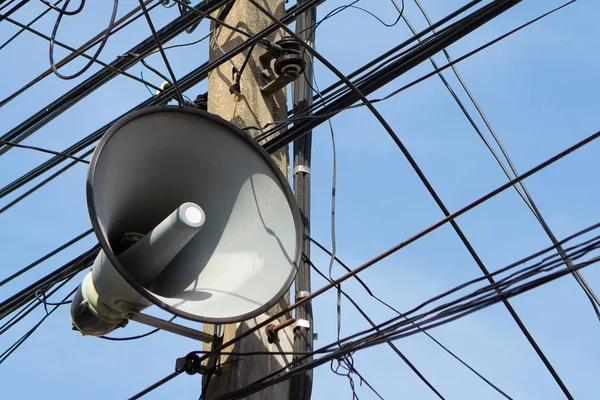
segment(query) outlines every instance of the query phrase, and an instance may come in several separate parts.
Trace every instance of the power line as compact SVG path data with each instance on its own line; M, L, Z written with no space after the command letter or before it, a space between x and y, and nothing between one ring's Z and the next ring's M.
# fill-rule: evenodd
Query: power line
M404 328L433 314L434 316L423 322L432 324L425 327L421 321L422 329L429 329L449 322L502 301L505 297L498 294L494 285L490 284L456 300L445 303L435 308L412 317L406 321L396 322L403 317L398 316L378 325L378 329L386 330L384 335L373 328L355 333L343 339L344 345L340 348L336 341L314 352L325 355L306 364L296 367L285 366L279 370L245 387L220 397L223 400L243 397L290 378L306 369L313 368L344 356L391 340L395 340L418 333L418 329L408 330ZM566 264L558 255L552 255L529 267L526 267L497 282L503 282L503 292L507 297L512 297L569 274L573 268L569 267L553 272L552 271ZM477 283L485 281L486 277L480 277L458 286L415 307L403 314L410 315L432 303ZM574 254L573 259L578 259L592 251L600 249L600 234L592 239L569 248ZM554 245L496 271L492 275L498 275L554 250ZM599 223L562 240L563 244L575 238L599 228ZM574 266L576 270L600 261L600 257L595 257ZM539 278L531 279L540 274L546 274ZM522 281L529 278L530 280L517 286Z
M74 160L75 161L86 164L89 164L89 161L69 154L39 147L14 143L2 140L0 140L0 144L3 144L7 146L36 151L61 157Z
M90 229L72 239L66 243L58 247L27 266L14 273L8 277L0 281L0 287L13 280L28 271L44 262L59 253L88 236L93 232L93 229Z
M80 52L76 49L61 42L57 41L51 37L44 34L13 19L7 17L5 20L37 36L50 42L53 49L54 43L70 51L90 60L88 64L98 63L118 75L122 75L139 82L157 89L161 89L134 75L128 73L123 69L116 68L113 65L107 64L95 58L84 53ZM55 64L52 58L51 64L53 72L58 75L61 79L75 79L81 71L87 71L83 69L72 75L68 76L60 74ZM83 67L86 68L90 67Z
M431 27L424 30L414 37L407 40L348 76L350 79L359 74L413 41L453 18L481 1L482 0L473 0L467 5L443 18ZM212 68L222 64L230 57L242 51L247 47L244 42L214 63L206 63L178 81L184 90L185 90L206 77ZM62 158L54 157L6 186L0 190L0 199L22 186L61 162ZM68 154L75 154L96 142L113 123L117 122L117 118L62 152ZM172 88L166 90L159 95L142 103L130 110L126 114L141 108L157 104L168 99L173 92ZM283 19L287 22L292 20L291 16L304 13L310 6L319 5L322 1L311 0L308 4L297 9L292 7ZM287 134L296 138L321 123L324 119L307 128L306 121L298 127L292 128ZM70 164L46 180L44 184L48 182L70 168L74 164ZM342 80L322 91L326 93L342 84ZM264 31L254 36L263 36L271 32L273 24L267 32ZM273 145L271 140L264 145L268 148L272 147L277 148L278 144ZM88 150L83 156L91 155L92 150ZM329 17L326 17L314 26L317 26ZM48 122L44 122L40 125L36 125L36 129ZM55 106L49 105L47 109L51 109ZM34 192L29 190L28 195ZM381 81L381 85L387 82ZM346 102L347 98L341 101Z
M506 167L490 143L475 122L459 98L441 72L438 72L438 75L478 135L482 140L497 162L508 179L518 175L518 173L512 161L499 138L485 114L468 87L452 60L447 49L443 49L443 53L451 67L454 74L484 123L507 162L510 170ZM532 212L552 242L557 243L556 237L546 222L532 198L525 184L522 182L514 188ZM600 319L600 310L597 308L600 301L580 273L576 271L572 274L586 294L598 318ZM432 21L419 0L414 0L417 6L431 27ZM406 16L403 16L404 21L412 32L416 33ZM434 59L430 57L430 61L436 72L439 69ZM555 9L557 11L577 1L573 0ZM562 247L558 247L557 251L563 253Z
M100 250L100 246L96 245L86 252L49 274L4 301L0 303L0 320L19 308L30 299L40 290L46 290L54 284L63 280L72 274L80 272L89 266L93 261Z
M439 399L445 399L439 392L423 375L405 355L390 341L386 342L390 347L407 365L436 395ZM363 309L357 304L355 300L348 295L345 291L338 286L337 291L343 295L355 308L372 327L376 329L376 325ZM333 280L317 268L311 260L305 259L314 270L324 279L331 284Z
M349 87L371 112L384 128L403 154L438 206L446 217L450 216L450 212L440 198L408 150L385 119L358 88L325 58L311 47L305 45L297 35L281 22L268 10L254 0L249 0L253 5L276 23L290 35L303 44L305 49L313 55ZM433 54L449 45L519 3L522 0L496 0L476 11L470 16L455 23L441 33L442 37L439 41L431 41L431 46L426 46L426 50L417 53L408 60L407 64L413 67L431 56L425 56L428 50ZM514 320L567 398L572 399L572 396L564 383L556 371L507 299L503 299L503 303ZM452 219L451 225L482 272L487 276L490 283L495 284L488 270L456 222Z
M113 0L113 10L107 27L96 51L91 58L85 57L89 59L88 63L77 72L70 75L64 75L59 72L54 61L54 47L55 43L59 44L55 39L59 27L64 15L76 15L82 10L85 4L85 0L81 0L80 7L72 12L67 12L66 10L71 0L66 0L58 15L50 38L49 53L49 60L51 68L56 76L62 79L67 80L74 79L80 76L84 73L96 62L98 62L98 58L105 46L110 36L115 23L118 7L118 0ZM55 10L59 9L53 6L45 0L41 0L42 2ZM79 54L83 56L83 52Z
M0 139L13 142L22 140L29 136L82 99L118 75L116 71L125 70L157 48L154 37L150 36L126 53L140 54L140 57L119 57L110 64L111 68L106 67L99 71L53 102L48 105L1 137ZM173 38L192 24L198 22L198 17L194 14L189 13L176 19L157 32L162 43ZM204 1L195 7L211 12L230 0L219 0L215 1ZM170 96L174 91L166 91ZM0 104L5 104L6 100Z
M62 113L77 101L76 88L48 106L34 116L18 126L2 137L3 140L8 140L15 135L19 135L28 129L27 133L23 137L27 137L35 131ZM185 91L207 77L209 72L240 52L249 47L261 38L275 31L277 26L273 24L254 36L252 40L246 41L211 63L205 63L184 77L178 80L180 87ZM0 189L0 198L4 197L61 162L63 158L55 157L42 164L6 186ZM62 152L66 154L74 154L88 147L101 138L108 128L118 120L117 118ZM170 88L163 91L158 95L141 103L124 114L152 105L156 105L171 98L174 93L174 88ZM287 23L292 22L297 14L304 12L311 7L321 3L326 0L310 0L304 5L290 9L281 20ZM82 85L86 87L91 85L88 78ZM168 24L161 32L168 28L173 24ZM82 156L91 154L91 150ZM217 2L211 5L218 6ZM49 115L47 110L52 111ZM0 155L3 149L0 148ZM69 105L64 106L65 102Z
M382 253L330 283L315 291L308 296L292 304L285 309L272 315L264 321L247 330L221 345L214 351L218 352L234 344L240 340L262 328L304 303L310 301L348 279L356 275L386 258L412 243L418 240L485 202L510 188L519 182L546 168L561 159L572 153L578 149L600 138L600 131L598 131L527 171L518 177L500 186L494 190L474 201L415 235ZM556 279L561 276L554 275L551 279ZM570 273L570 269L566 269L563 273ZM488 277L481 277L480 279L485 279Z
M72 52L56 64L56 67L59 68L67 64L78 56L101 42L103 32L102 31L77 49L77 52ZM7 97L0 101L0 107L5 105L33 86L52 74L53 72L52 68L48 68L48 69ZM114 28L111 35L115 34L140 18L143 14L134 15L141 9L137 7L117 20L114 24ZM149 6L149 10L156 7L161 3L156 3ZM21 28L20 32L24 32L27 28ZM5 152L0 147L0 155ZM150 3L154 0L146 0L147 3ZM32 26L31 22L26 26Z
M22 28L20 30L8 39L1 45L0 46L0 51L4 48L19 36L26 30ZM31 26L42 18L48 13L52 10L48 8L41 13L36 17L30 21L27 25L29 27ZM55 5L55 6L61 3L63 0L59 0L53 4ZM1 8L0 11L2 10Z
M422 329L417 325L415 325L418 329L441 348L458 361L500 394L510 400L512 398L509 396L462 359L440 342L428 332ZM374 294L367 284L357 275L353 276L356 280L365 290L370 296L380 303L397 314L407 319L407 317L395 308L391 306ZM327 249L313 238L308 239L324 252L330 256L334 254ZM352 270L336 256L334 260L348 272ZM313 264L311 262L311 265L319 275L324 276L322 272ZM354 304L353 300L346 295L347 299ZM359 310L358 310L361 314L363 313Z

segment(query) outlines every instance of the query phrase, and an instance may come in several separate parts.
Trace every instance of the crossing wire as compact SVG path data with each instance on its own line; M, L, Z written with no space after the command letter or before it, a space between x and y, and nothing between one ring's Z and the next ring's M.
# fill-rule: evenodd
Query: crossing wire
M389 124L359 89L324 57L310 46L305 45L295 33L282 23L268 10L254 0L247 0L276 23L290 35L304 45L305 49L321 62L350 88L381 124L403 154L440 209L446 217L450 216L450 212L426 177L416 161ZM436 52L446 47L451 43L521 2L521 0L495 0L472 14L477 14L456 22L451 27L446 29L447 39L442 41L438 46L433 45L431 50ZM507 299L503 297L502 301L509 313L567 398L573 399L572 395L560 377L515 310ZM491 284L495 284L494 279L489 275L489 271L455 220L450 221L452 227L475 262ZM423 55L419 55L414 62L422 61Z
M471 125L493 156L501 168L508 179L518 175L516 168L498 136L479 104L476 100L457 68L452 62L452 59L447 49L443 49L443 53L451 67L453 73L487 128L506 161L508 165L508 169L504 164L500 157L485 136L449 83L443 75L434 59L430 57L430 62L445 86ZM549 238L555 245L558 241L555 235L543 217L537 206L524 183L522 182L514 188L531 211ZM600 310L598 307L600 301L585 279L579 271L574 271L573 276L581 287L588 298L595 312L598 319L600 319ZM432 25L432 21L419 0L413 0L430 26ZM413 34L417 33L404 14L403 19ZM573 0L559 7L558 10L568 6L577 0ZM559 245L556 250L564 256L564 251ZM567 263L572 263L568 259Z

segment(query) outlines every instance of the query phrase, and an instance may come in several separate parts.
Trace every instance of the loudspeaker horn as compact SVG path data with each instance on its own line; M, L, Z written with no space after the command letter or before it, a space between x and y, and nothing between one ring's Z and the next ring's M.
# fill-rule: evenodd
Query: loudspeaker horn
M246 320L268 310L280 300L293 281L300 258L303 229L298 208L286 179L268 154L246 133L218 116L194 108L159 106L133 112L114 124L104 136L94 152L87 179L87 199L91 222L102 249L74 299L71 311L75 327L84 334L103 335L124 324L122 313L141 310L153 304L177 316L198 322L228 323Z

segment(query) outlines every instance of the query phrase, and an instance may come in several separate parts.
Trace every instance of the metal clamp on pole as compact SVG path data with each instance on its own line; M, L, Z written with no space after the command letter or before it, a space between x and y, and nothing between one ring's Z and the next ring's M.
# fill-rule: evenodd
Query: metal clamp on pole
M147 325L156 328L180 335L186 337L204 342L205 343L211 343L215 339L213 335L203 332L178 324L160 319L155 317L140 313L134 312L130 312L123 314L123 318Z
M311 170L309 166L307 165L298 165L294 167L293 171L293 175L297 175L296 174L301 172L307 174L311 174Z
M304 319L297 319L293 324L292 326L294 330L297 328L301 328L310 329L310 323L308 320Z
M309 296L310 296L310 292L307 290L302 290L296 293L296 302L297 302Z

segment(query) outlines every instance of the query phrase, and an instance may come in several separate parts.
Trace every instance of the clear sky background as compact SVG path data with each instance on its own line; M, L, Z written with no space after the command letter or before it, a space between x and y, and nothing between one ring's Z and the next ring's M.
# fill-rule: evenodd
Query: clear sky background
M523 172L599 129L600 2L582 0L461 63L458 67L503 142L519 171ZM68 306L55 312L18 351L0 366L0 399L117 399L129 397L173 371L175 359L201 347L201 343L162 332L136 342L114 343L72 332ZM370 113L362 108L345 112L332 120L337 144L337 254L352 269L444 217L394 144ZM436 76L377 106L419 163L450 211L456 210L507 181L503 173ZM576 399L597 399L600 394L600 365L599 322L575 279L568 276L511 300L513 305ZM502 304L497 305L431 331L436 338L515 399L560 399L565 398ZM86 165L78 165L0 216L0 278L4 278L91 227L85 201ZM481 274L479 269L448 225L360 274L376 294L402 311ZM526 181L535 202L560 239L599 221L598 144L594 142ZM515 191L507 191L457 220L490 270L497 269L551 244L547 237ZM26 143L61 151L150 96L142 84L119 76L26 139ZM320 25L315 46L338 68L347 74L411 36L403 22L388 29L362 11L349 9ZM447 399L497 399L502 397L422 334L395 343ZM437 398L385 344L354 354L355 367L385 399L432 399ZM48 68L48 43L26 32L0 52L0 97L5 97ZM330 222L332 151L330 132L325 124L315 130L313 169L313 237L331 247ZM64 82L52 75L0 110L0 131L2 135L100 69L95 66L79 79ZM557 0L526 0L448 49L455 58L562 3ZM81 15L64 19L57 37L76 48L106 26L113 2L88 2ZM95 244L92 236L0 289L1 301ZM0 186L4 186L50 157L42 154L15 148L0 158ZM316 348L336 340L335 293L321 295L314 303ZM349 382L324 366L314 371L313 399L352 399ZM151 34L142 18L110 39L101 59L108 62ZM200 393L200 378L183 375L148 395L148 399L196 399ZM207 60L208 48L203 44L168 52L177 76L182 76ZM352 280L343 286L374 320L381 322L395 315L374 301ZM12 344L45 314L39 309L0 337L0 352ZM347 301L343 303L342 334L346 336L369 326ZM464 0L421 0L434 21L468 2ZM389 23L398 15L389 0L364 0L358 3ZM373 95L379 97L432 70L427 62ZM32 1L13 17L25 23L45 8L39 1ZM177 10L158 8L150 14L158 28L175 17ZM406 0L406 17L421 30L427 25L411 0ZM321 90L338 79L317 63L316 77ZM600 293L600 268L593 265L582 272L591 285ZM205 21L193 34L177 37L172 43L189 42L209 32ZM138 65L128 70L159 85L162 80ZM50 35L55 17L52 12L34 27ZM358 395L363 400L377 397L355 377ZM313 248L313 261L325 271L329 257ZM317 10L320 17L346 1L329 0ZM0 24L0 42L17 30L5 21ZM127 336L148 330L132 324L117 334ZM137 0L120 0L120 15L136 6ZM165 72L160 55L149 57L147 62ZM206 89L205 81L186 93L191 99ZM25 191L27 186L0 201L1 207ZM66 294L81 281L82 274L60 292ZM452 74L445 73L454 87L465 98ZM314 274L313 290L325 283ZM66 67L67 72L76 71L82 60Z

